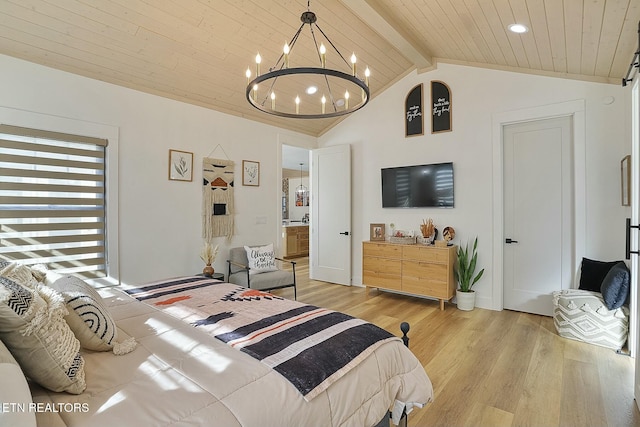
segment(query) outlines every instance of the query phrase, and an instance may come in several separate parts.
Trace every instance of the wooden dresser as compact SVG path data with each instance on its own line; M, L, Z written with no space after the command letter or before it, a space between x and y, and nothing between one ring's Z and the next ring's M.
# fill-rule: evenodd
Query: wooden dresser
M284 258L292 258L308 256L309 252L309 228L308 224L303 226L288 226L284 227L285 243L285 253Z
M444 302L451 300L455 294L456 286L453 269L457 258L457 246L442 247L413 244L407 245L384 242L364 241L363 246L363 283L367 288L367 293L371 287L400 291L411 294L432 297L440 300L440 309L444 311Z

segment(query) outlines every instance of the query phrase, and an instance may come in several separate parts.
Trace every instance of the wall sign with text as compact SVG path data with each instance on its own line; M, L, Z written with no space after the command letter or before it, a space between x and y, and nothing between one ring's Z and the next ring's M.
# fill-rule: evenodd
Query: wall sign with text
M447 132L452 130L451 101L451 94L449 86L441 81L431 81L432 120L432 133Z
M423 97L423 85L419 84L410 91L405 100L405 137L411 136L422 135L424 134Z

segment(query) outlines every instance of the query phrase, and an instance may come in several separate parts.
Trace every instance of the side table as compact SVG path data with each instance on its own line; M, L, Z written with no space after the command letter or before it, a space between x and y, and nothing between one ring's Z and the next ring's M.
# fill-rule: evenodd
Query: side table
M201 276L208 278L215 279L223 281L225 280L225 277L223 273L219 273L215 272L211 275L204 274L202 273L196 275Z

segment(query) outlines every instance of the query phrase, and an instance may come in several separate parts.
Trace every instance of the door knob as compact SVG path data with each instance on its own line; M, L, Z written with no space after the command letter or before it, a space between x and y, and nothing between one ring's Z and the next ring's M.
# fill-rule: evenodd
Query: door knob
M349 232L347 231L343 232L340 232L339 234L347 236L349 235Z
M505 241L505 243L510 244L514 243L518 243L518 241L516 240L512 240L511 238L507 238Z

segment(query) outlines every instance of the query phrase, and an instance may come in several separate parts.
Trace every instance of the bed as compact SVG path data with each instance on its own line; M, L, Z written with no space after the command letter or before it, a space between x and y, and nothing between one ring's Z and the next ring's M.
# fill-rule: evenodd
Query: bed
M135 340L136 348L129 352L79 350L84 362L84 388L80 393L54 392L30 381L31 402L8 409L8 415L25 415L23 425L29 425L34 414L37 426L198 426L209 425L232 426L382 426L390 411L396 425L402 414L430 403L433 397L432 385L421 364L400 339L366 322L338 313L216 280L194 276L164 280L138 287L98 289L99 296L116 325L118 338L121 342ZM19 397L17 385L10 397L0 396L4 402L16 402ZM314 353L316 342L332 342L333 348L328 347ZM300 332L292 344L282 342ZM332 317L331 326L322 324ZM330 337L321 337L329 329ZM0 366L3 359L0 347Z

